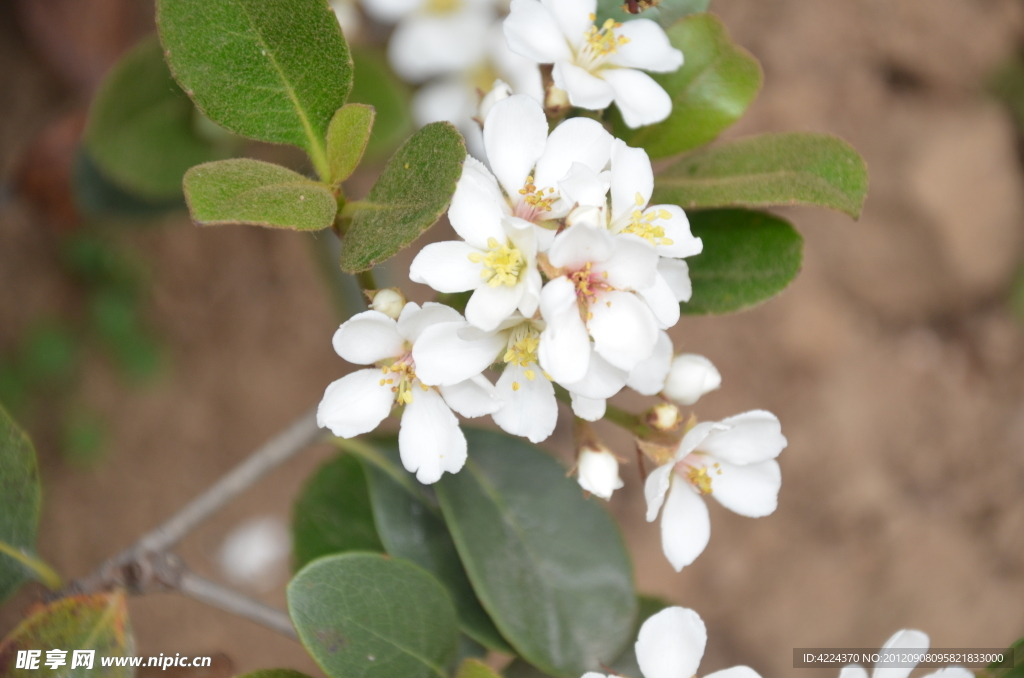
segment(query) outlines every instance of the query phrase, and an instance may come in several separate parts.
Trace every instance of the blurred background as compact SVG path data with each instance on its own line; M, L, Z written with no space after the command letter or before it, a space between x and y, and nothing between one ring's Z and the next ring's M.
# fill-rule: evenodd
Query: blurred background
M749 520L712 506L711 544L695 564L676 575L661 554L657 525L643 522L643 496L635 467L623 468L626 485L610 503L633 551L640 590L698 610L709 627L709 646L700 673L746 663L765 675L832 676L833 670L792 669L793 647L877 647L900 627L929 632L934 647L1005 647L1024 633L1024 285L1018 274L1024 253L1024 191L1020 135L1024 114L1024 2L1012 0L714 0L712 9L765 67L765 90L727 138L770 131L827 131L849 140L867 159L872 185L861 221L815 209L783 210L806 238L805 270L786 293L759 308L728 317L685 317L671 333L677 349L707 355L723 373L723 387L698 403L697 416L712 419L759 407L778 413L790 443L780 459L784 478L779 510L768 518ZM306 235L238 227L200 229L191 225L179 199L140 201L107 182L79 145L89 103L107 70L152 29L152 7L144 0L1 0L0 19L0 399L29 430L38 446L45 496L38 551L67 578L79 577L166 517L306 409L346 370L329 341L353 295L331 289L331 234ZM332 453L321 445L272 475L188 538L181 551L194 568L283 608L291 502L305 479ZM139 654L219 654L211 676L284 665L320 675L300 646L252 624L175 596L153 596L130 601ZM8 631L40 593L29 586L0 611L0 636ZM629 439L603 423L598 429L621 456L633 458ZM570 463L567 425L544 445ZM385 266L386 284L401 284L409 256ZM260 148L259 155L288 158L282 149ZM439 225L426 238L445 239L447 226ZM404 283L416 300L427 294Z

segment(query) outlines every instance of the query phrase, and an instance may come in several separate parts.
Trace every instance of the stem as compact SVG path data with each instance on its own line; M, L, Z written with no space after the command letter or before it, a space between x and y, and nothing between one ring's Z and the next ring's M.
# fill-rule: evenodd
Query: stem
M185 596L232 614L248 619L294 640L298 640L297 634L288 614L284 612L247 597L235 591L208 580L188 570L184 570L181 574L177 591Z
M621 409L607 403L604 419L626 430L638 438L645 438L650 436L655 432L641 420L640 416ZM571 396L565 388L556 384L555 389L556 398L562 402L571 405Z
M369 269L355 274L356 280L362 290L367 291L378 289L372 269Z
M0 540L0 553L10 557L32 572L37 579L51 590L60 589L63 585L61 578L52 567L40 559L10 545Z

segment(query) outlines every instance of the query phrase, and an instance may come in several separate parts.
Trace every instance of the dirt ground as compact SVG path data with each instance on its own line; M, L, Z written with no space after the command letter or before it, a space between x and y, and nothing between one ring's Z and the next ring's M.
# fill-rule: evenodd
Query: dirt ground
M609 506L622 524L636 561L639 588L700 611L710 631L702 674L741 662L769 675L834 676L834 672L792 669L792 647L876 647L898 628L915 627L930 633L934 647L1002 647L1024 634L1024 333L1004 309L1003 295L1024 250L1024 187L1011 120L983 91L984 79L1024 36L1024 4L1009 0L714 0L732 35L764 64L766 87L746 117L728 136L793 129L836 133L853 143L868 160L872 190L860 222L815 209L783 210L806 237L805 269L780 298L756 309L725 318L684 318L672 333L677 348L709 356L723 373L723 388L698 403L697 415L711 419L758 407L778 413L790 444L780 458L784 481L777 513L755 521L712 507L711 545L695 564L676 575L661 554L657 526L644 523L641 486L634 468ZM46 494L39 549L65 576L79 576L153 526L319 399L325 386L344 371L329 342L337 318L312 260L309 236L237 228L197 229L180 214L130 236L152 273L151 319L168 349L169 370L147 390L125 388L102 359L89 360L84 387L91 404L113 422L108 455L93 471L70 468L44 443L39 451ZM175 596L155 596L130 601L139 654L225 652L239 671L277 666L316 671L299 646L261 628ZM10 348L31 318L67 304L69 293L56 271L52 230L15 195L0 203L0 349ZM58 85L9 27L0 29L0 168L8 175L17 151L29 136L67 104ZM248 516L289 514L290 497L330 450L316 447L270 477L188 538L181 552L198 571L217 577L214 555L225 534ZM36 593L29 588L0 613L1 634ZM629 456L628 440L602 425L612 446ZM281 586L263 599L283 607ZM545 446L565 450L566 439L556 436Z

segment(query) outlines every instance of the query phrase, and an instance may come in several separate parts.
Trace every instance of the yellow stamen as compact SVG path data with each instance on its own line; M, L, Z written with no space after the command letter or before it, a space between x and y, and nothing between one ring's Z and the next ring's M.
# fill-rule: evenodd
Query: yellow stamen
M519 193L524 196L523 200L528 205L538 211L544 211L548 212L552 211L551 205L555 201L554 192L554 188L544 188L538 189L534 183L534 178L532 175L527 177L526 183L523 189L519 189ZM549 197L544 197L546 191Z
M621 23L617 23L612 19L607 19L599 29L595 24L590 27L584 33L586 45L590 52L589 56L593 59L616 53L619 46L626 44L630 41L626 36L615 36L614 29L621 27Z
M474 252L468 255L469 260L475 263L482 263L480 276L491 287L497 287L502 285L511 286L518 284L520 277L526 266L526 262L522 254L509 239L504 245L500 243L494 238L488 238L489 251L485 254Z
M702 495L712 495L712 482L706 467L692 467L686 472L687 479Z

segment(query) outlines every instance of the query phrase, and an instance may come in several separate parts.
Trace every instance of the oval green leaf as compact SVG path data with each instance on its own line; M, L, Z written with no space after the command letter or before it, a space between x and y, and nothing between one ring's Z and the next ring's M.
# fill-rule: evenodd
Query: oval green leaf
M868 188L867 166L856 150L845 141L825 134L787 133L761 135L731 142L689 154L656 176L653 202L677 204L685 208L753 207L797 204L814 205L838 210L856 218L860 215Z
M446 587L454 602L462 631L471 638L490 649L508 653L514 652L500 634L476 597L436 501L430 495L428 489L421 485L402 467L396 437L374 439L370 442L377 454L366 456L366 471L377 529L389 554L415 563L430 572Z
M101 658L127 658L136 654L124 594L116 593L68 597L47 605L30 616L12 631L0 644L0 675L11 678L26 678L46 675L55 678L131 678L135 669L129 666L102 666ZM16 668L18 650L43 650L37 669ZM95 650L91 671L81 666L72 669L75 650ZM53 669L45 665L48 650L66 650L65 663Z
M323 0L158 0L157 23L171 72L199 108L212 120L233 132L262 141L293 144L307 150L320 176L326 179L329 169L324 143L331 117L345 102L352 85L352 60L334 13Z
M413 678L446 677L444 668L455 655L458 639L455 609L443 586L423 569L409 562L374 554L351 553L324 557L313 562L297 574L287 587L288 608L301 641L325 673L332 678L395 678Z
M182 176L191 166L231 156L235 144L225 131L219 141L198 134L199 115L189 98L176 84L167 67L159 41L155 36L144 40L121 59L103 81L91 105L84 140L87 151L105 176L117 186L146 200L164 201L182 197Z
M651 75L667 92L672 100L672 112L666 120L658 124L635 129L627 127L616 109L613 117L615 133L630 145L644 148L652 158L666 157L701 146L711 141L740 118L755 98L761 86L763 76L759 63L751 54L731 41L721 21L712 14L694 14L675 23L667 31L672 44L683 52L685 61L682 67L673 73Z
M797 276L801 267L803 238L786 220L766 213L742 210L713 210L689 214L692 233L703 239L703 253L687 260L693 291L691 301L681 304L682 312L688 314L724 314L755 306L777 295Z
M617 527L597 500L588 500L559 463L533 445L501 433L466 428L470 457L460 473L444 477L435 487L446 520L475 591L502 634L523 658L552 676L574 678L615 659L629 640L637 609L630 559Z
M436 222L447 207L461 173L466 154L465 143L456 128L448 122L437 122L426 125L411 137L392 157L365 200L347 205L345 210L352 215L352 222L345 236L341 258L341 269L350 273L360 272L386 260L413 242L419 235Z
M337 184L348 178L359 165L370 137L375 115L373 107L365 104L347 104L336 112L330 123L327 136L327 153L330 166L330 183Z
M383 552L384 548L376 530L365 473L358 458L343 454L323 464L304 486L295 503L292 522L293 550L296 571L320 556L349 551L364 551Z
M194 167L187 172L184 179L184 189L187 203L193 219L199 226L241 224L298 230L321 230L332 225L337 209L337 203L332 193L324 186L281 166L251 159L236 159L208 163Z

